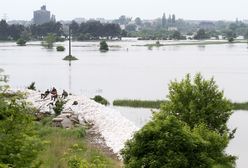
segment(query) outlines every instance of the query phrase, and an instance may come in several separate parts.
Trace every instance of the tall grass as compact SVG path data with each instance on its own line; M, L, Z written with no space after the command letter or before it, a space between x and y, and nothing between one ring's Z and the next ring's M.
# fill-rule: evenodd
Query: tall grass
M114 100L113 103L114 106L125 106L139 108L137 107L148 108L154 108L158 109L160 108L160 104L166 102L162 100L150 101L152 100Z
M114 106L122 106L127 107L144 108L150 108L159 109L161 104L165 103L167 101L163 100L158 100L154 101L150 100L126 100L122 99L124 100L114 100L113 103ZM233 109L236 110L248 110L248 102L243 102L245 103L232 103L233 105Z
M233 103L234 110L248 110L248 102L243 102L245 103Z
M46 118L44 121L37 123L37 130L44 144L44 150L41 152L39 154L36 162L39 163L41 168L69 168L68 164L72 158L77 158L84 163L97 167L100 165L111 168L112 167L118 167L116 161L110 158L105 155L100 151L95 148L91 147L87 142L85 138L86 132L84 128L80 127L72 129L64 129L60 128L50 127L50 118Z

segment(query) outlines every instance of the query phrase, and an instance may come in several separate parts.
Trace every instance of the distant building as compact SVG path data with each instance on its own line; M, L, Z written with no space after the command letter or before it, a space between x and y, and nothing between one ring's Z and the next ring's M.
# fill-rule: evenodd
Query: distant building
M33 23L38 25L46 23L51 21L50 14L51 16L50 11L48 11L47 12L46 7L47 6L43 5L40 10L38 10L34 11L33 16ZM53 15L54 16L53 19L55 19L55 16Z

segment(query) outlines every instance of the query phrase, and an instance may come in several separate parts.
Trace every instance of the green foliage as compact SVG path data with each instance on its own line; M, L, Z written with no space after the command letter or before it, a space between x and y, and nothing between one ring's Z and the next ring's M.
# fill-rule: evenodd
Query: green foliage
M113 103L114 106L121 106L136 107L150 108L154 108L159 109L161 104L165 103L165 101L159 100L154 101L150 100L114 100Z
M226 123L231 114L232 106L230 102L224 98L222 91L219 91L218 87L213 79L207 80L203 79L201 75L197 74L192 81L189 74L180 82L175 81L170 83L169 90L168 101L166 101L161 106L161 111L155 115L151 121L143 127L140 131L136 132L132 139L127 142L121 153L124 159L124 163L127 168L146 167L188 168L196 168L200 167L204 168L215 167L219 167L234 168L236 157L226 154L225 149L227 146L235 131L229 134Z
M231 43L235 42L234 41L234 39L235 38L232 37L228 38L228 42Z
M55 102L55 107L53 107L53 109L55 113L56 116L60 115L62 111L64 108L64 103L65 105L67 101L66 101L62 99L57 99L56 104Z
M65 47L63 46L57 46L56 49L58 51L65 51Z
M126 143L125 148L121 151L124 161L125 167L129 168L146 167L151 167L158 168L156 167L177 168L197 168L201 167L205 168L212 167L216 165L224 165L228 168L234 167L235 161L235 157L225 154L224 150L228 143L228 135L221 135L214 131L209 130L206 126L202 124L192 129L184 122L179 120L174 116L168 116L162 120L160 119L155 119L144 126L141 130L136 133L133 138Z
M236 110L248 110L248 102L243 102L245 103L233 103L233 109Z
M206 33L204 29L200 29L196 32L198 33L194 36L194 39L201 40L206 39L210 38L209 37Z
M25 46L27 41L22 38L19 38L16 43L17 43L18 46Z
M42 40L42 45L48 48L52 48L54 43L56 42L56 36L54 34L48 33L49 34L45 37L44 38L43 42Z
M63 60L68 61L74 61L78 60L75 56L69 55L65 57L64 56Z
M101 104L105 105L109 105L109 102L103 97L99 95L97 95L93 98L91 99Z
M36 90L35 83L36 82L32 82L27 88L28 89L36 91L34 90Z
M34 128L33 117L27 113L31 110L27 108L25 104L20 101L22 100L12 99L11 100L2 98L0 100L0 159L0 163L7 165L11 167L17 167L22 168L31 167L33 161L37 156L39 152L42 148L42 144L40 140L37 135L37 133Z
M83 168L94 167L99 167L100 163L104 165L104 168L108 167L110 168L115 167L112 159L108 157L103 154L98 150L86 143L86 139L84 138L86 133L85 128L80 127L73 129L64 129L55 127L51 127L48 125L43 125L38 122L37 128L39 135L44 142L44 150L40 152L37 159L41 162L41 167L47 168L48 167L58 167L63 168L84 166ZM100 162L96 162L100 160Z
M107 42L104 40L103 39L100 43L100 51L108 51L109 49Z
M206 80L202 78L201 74L197 74L192 81L189 73L181 82L174 81L169 84L169 95L167 96L168 100L165 104L161 105L161 110L160 117L164 118L162 117L169 115L175 115L181 120L185 122L192 128L197 124L204 123L208 126L209 129L217 131L223 133L228 130L226 124L229 118L232 113L232 105L229 100L224 97L223 91L220 91L213 78L209 80Z

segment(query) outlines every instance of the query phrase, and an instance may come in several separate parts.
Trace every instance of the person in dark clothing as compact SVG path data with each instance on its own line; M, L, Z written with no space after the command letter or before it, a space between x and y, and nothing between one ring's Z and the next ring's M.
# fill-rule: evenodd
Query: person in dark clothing
M42 93L41 95L41 99L45 99L49 94L50 92L48 88L45 92L46 93Z
M64 90L63 89L62 98L66 99L64 98L68 97L68 93Z
M55 101L56 100L58 96L57 91L55 87L54 86L51 92L51 100Z

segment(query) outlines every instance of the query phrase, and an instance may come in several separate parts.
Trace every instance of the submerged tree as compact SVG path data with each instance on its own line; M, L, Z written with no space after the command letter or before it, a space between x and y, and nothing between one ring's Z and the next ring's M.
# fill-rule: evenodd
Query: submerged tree
M49 48L52 48L54 43L56 42L56 36L53 34L49 33L44 39L42 42L42 45Z
M100 51L108 51L109 49L107 42L104 40L103 39L100 43Z

